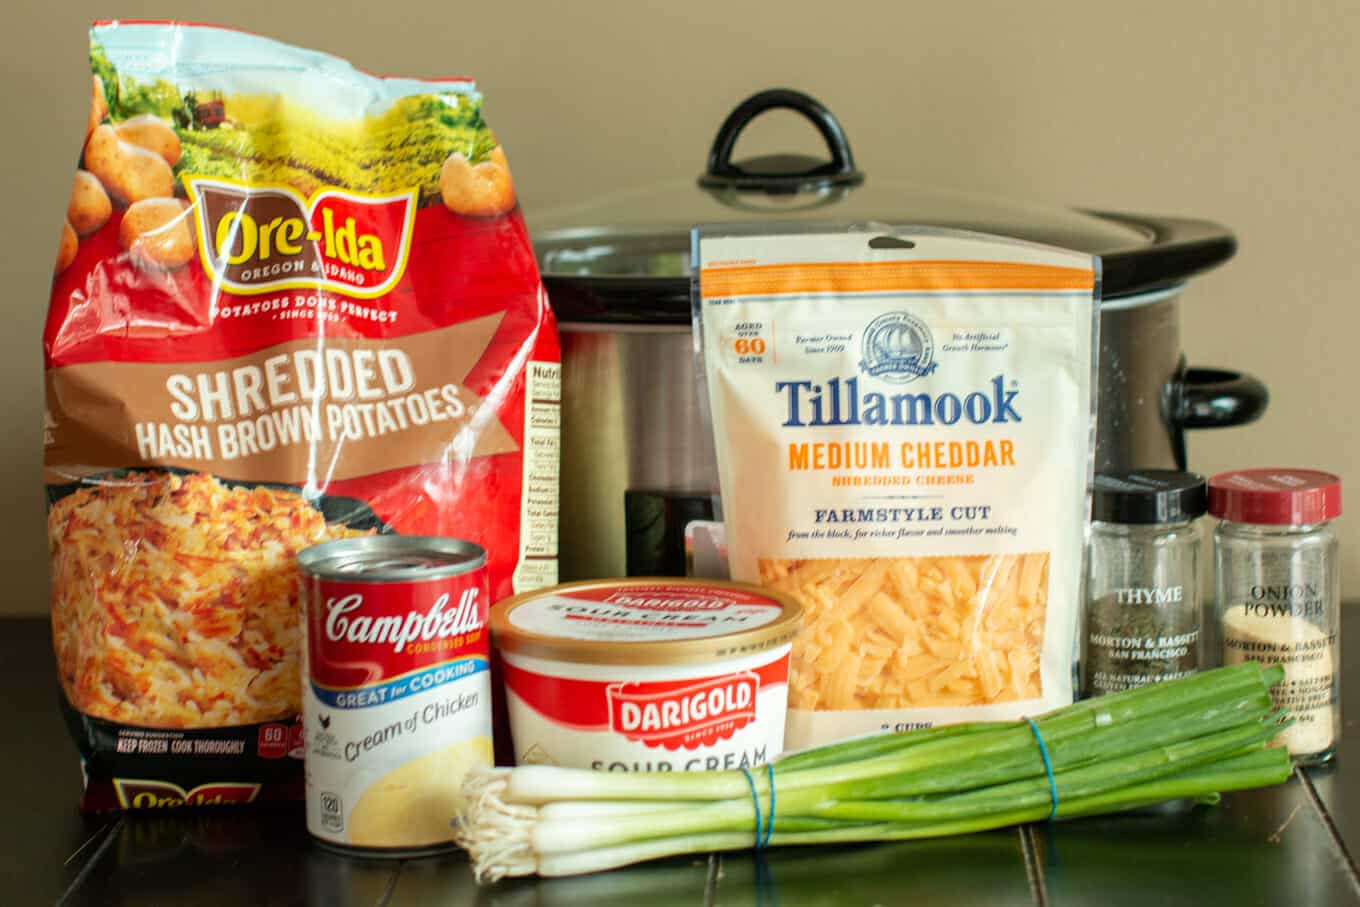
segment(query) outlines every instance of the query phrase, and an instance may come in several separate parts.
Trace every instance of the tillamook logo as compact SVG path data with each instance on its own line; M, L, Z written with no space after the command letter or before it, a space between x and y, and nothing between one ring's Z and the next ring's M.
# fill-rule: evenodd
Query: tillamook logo
M672 683L614 683L607 688L611 729L631 740L641 742L650 747L697 749L731 737L736 731L749 725L756 718L756 696L759 690L759 680L753 672L741 672L701 680L678 688Z
M951 392L884 393L861 389L861 377L832 377L822 382L807 380L775 382L775 393L782 396L786 409L783 427L954 425L961 422L977 425L1023 421L1014 403L1019 394L1018 384L999 373L990 381L990 387L963 394ZM903 384L936 372L932 333L921 319L905 311L880 315L866 326L861 344L860 371L868 377L894 384Z
M416 203L415 190L388 196L373 196L327 188L306 199L289 187L253 185L222 179L193 176L184 181L195 208L200 253L206 272L232 293L258 294L286 288L329 289L359 298L375 298L390 292L402 277L407 261Z
M775 382L775 394L783 394L786 407L783 427L817 427L863 425L904 426L931 425L953 425L962 421L974 425L1019 422L1023 419L1014 404L1020 392L1013 381L1008 387L1005 375L999 374L992 379L988 388L961 395L953 392L884 394L876 391L861 391L859 377L831 378L822 384L809 380Z

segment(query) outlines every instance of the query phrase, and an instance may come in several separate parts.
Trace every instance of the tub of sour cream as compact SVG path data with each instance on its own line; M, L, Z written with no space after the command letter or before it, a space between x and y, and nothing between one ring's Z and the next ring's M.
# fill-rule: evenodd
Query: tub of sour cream
M800 622L800 606L792 600L750 585L686 578L630 578L570 583L517 596L494 606L491 617L492 642L500 654L516 761L611 771L736 769L771 762L783 749L790 648Z

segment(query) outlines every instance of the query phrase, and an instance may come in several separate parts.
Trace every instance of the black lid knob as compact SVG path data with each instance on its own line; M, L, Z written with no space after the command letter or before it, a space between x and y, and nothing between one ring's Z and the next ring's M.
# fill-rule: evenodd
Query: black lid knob
M807 94L789 89L770 89L751 96L736 107L721 125L710 150L706 171L698 179L700 186L710 189L748 190L787 194L858 185L865 177L856 167L846 136L839 122L824 105ZM780 154L763 156L736 163L731 157L740 133L756 116L772 109L789 109L801 114L815 126L827 144L831 160L822 161L802 155Z

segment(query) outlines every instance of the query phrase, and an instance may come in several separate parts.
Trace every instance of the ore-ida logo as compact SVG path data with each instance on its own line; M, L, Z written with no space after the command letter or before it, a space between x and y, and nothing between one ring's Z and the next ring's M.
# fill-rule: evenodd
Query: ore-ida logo
M890 383L904 384L934 372L939 365L933 361L934 346L932 333L921 319L908 312L894 312L877 316L865 329L862 342L860 368L864 373Z
M188 790L171 782L157 780L114 778L113 783L120 807L126 809L175 808L185 806L204 806L253 802L259 792L261 785L256 783L226 782L212 782L201 784Z
M406 267L416 206L416 190L379 196L326 187L306 199L289 186L246 183L220 178L192 176L185 178L186 191L194 207L201 261L207 274L223 288L236 293L257 294L284 289L329 289L357 298L376 298L393 291Z

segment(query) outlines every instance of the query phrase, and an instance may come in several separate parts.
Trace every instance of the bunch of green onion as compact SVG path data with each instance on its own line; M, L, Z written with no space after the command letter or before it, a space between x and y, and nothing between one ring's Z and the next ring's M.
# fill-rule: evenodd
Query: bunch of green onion
M775 808L768 846L897 840L963 834L1026 822L1107 813L1180 798L1215 803L1219 792L1281 783L1292 767L1287 751L1266 744L1288 724L1273 709L1269 689L1283 678L1282 668L1246 663L1074 704L1033 719L1039 735L1025 722L979 722L853 739L786 756L774 763ZM588 873L667 856L753 847L762 811L768 819L770 779L764 767L751 771L609 773L544 766L474 769L463 786L467 805L456 821L457 842L469 853L479 882L524 875L559 876ZM1051 786L1036 736L1042 736L1054 775Z

